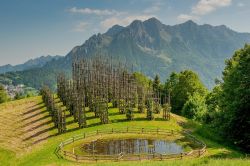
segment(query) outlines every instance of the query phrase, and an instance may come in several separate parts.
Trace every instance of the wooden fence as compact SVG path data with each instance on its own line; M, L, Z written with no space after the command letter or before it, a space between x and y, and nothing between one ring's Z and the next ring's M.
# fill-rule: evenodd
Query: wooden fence
M157 128L153 129L147 128L134 128L136 127L131 128L127 127L127 128L112 129L108 129L98 130L90 132L86 132L80 135L77 135L60 143L56 151L61 157L66 159L73 160L78 162L89 161L108 160L112 161L131 160L148 160L152 159L156 160L177 159L181 159L185 157L199 157L205 153L206 149L206 144L201 141L197 139L187 131L180 131L161 129ZM79 140L91 137L98 135L117 134L120 134L118 133L123 134L121 133L144 134L153 134L170 136L171 135L184 135L190 139L193 143L199 145L198 148L192 150L188 152L184 152L177 154L161 154L157 153L149 154L125 154L121 152L120 154L116 155L99 155L95 154L91 155L80 155L64 150L64 146L72 143Z

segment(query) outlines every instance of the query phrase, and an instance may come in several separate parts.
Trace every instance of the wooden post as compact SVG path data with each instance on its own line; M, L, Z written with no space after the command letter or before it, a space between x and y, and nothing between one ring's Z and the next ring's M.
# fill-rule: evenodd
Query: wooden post
M63 151L64 155L65 157L66 155L66 151Z
M78 155L75 155L76 159L77 163L78 161Z

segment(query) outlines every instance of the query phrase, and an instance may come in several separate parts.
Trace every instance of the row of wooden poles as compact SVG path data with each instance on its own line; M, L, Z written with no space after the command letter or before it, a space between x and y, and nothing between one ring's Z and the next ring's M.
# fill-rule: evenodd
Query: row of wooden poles
M134 116L134 109L138 107L138 112L145 113L145 109L147 119L152 120L154 119L154 113L160 113L161 107L161 94L154 90L138 83L131 69L121 63L114 63L108 59L96 58L94 59L87 59L75 60L72 64L72 79L68 79L63 73L59 74L57 78L57 94L63 104L74 118L75 122L78 122L80 128L87 127L86 111L94 112L95 116L99 118L102 124L106 124L109 123L109 118L108 114L109 104L118 109L121 114L125 114L127 120L133 120ZM169 120L171 108L169 103L165 102L163 105L163 119ZM65 113L60 113L62 119L65 119Z
M55 102L54 95L51 90L47 87L43 87L41 90L42 99L46 106L48 111L49 111L51 118L52 116L52 121L53 121L56 128L58 128L58 132L61 133L66 131L66 120L65 109L62 109L62 108L59 104Z

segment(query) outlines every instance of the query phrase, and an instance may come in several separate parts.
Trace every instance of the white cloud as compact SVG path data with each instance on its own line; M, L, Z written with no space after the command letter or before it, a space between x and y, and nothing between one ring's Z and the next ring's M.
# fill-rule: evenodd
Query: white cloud
M197 4L194 6L193 6L191 11L190 14L180 14L177 18L182 21L188 20L190 19L197 20L202 16L210 13L218 9L223 7L230 6L232 2L232 0L199 0Z
M185 14L181 14L176 18L181 21L194 20L198 20L199 18L197 16Z
M91 16L91 14L100 16L107 15L118 15L122 13L115 10L110 10L106 9L102 10L98 9L82 8L72 7L74 8L69 9L68 11L72 13L86 14L90 14Z
M120 17L111 17L104 20L100 23L103 29L104 28L105 30L113 26L114 25L119 24L117 25L125 26L129 25L132 21L137 20L141 20L143 21L148 19L152 17L156 17L153 15L129 15L131 16L126 16L122 18Z
M154 13L155 13L161 10L161 7L162 3L158 2L154 2L152 6L148 8L146 8L143 12L147 14Z
M232 0L200 0L192 9L192 14L199 15L204 15L212 12L213 11L214 11L219 8L224 7L231 5Z
M81 32L85 31L89 24L85 22L80 22L75 26L76 27L72 30L76 32Z
M153 6L149 8L146 8L144 11L144 13L154 13L160 11L160 7L156 5L157 6Z

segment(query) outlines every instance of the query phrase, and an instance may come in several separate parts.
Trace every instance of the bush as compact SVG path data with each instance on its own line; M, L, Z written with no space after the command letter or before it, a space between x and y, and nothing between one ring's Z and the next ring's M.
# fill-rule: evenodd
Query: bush
M0 87L0 103L2 103L8 101L9 98L3 86L1 84Z

